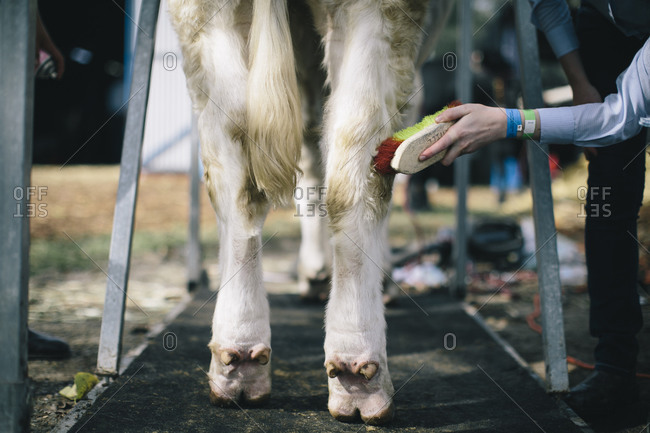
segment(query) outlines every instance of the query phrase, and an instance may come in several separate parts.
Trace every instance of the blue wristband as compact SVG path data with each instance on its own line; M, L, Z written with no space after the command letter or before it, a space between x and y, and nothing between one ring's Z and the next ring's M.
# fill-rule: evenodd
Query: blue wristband
M518 109L506 109L507 123L506 138L517 138L517 133L522 127L521 116Z

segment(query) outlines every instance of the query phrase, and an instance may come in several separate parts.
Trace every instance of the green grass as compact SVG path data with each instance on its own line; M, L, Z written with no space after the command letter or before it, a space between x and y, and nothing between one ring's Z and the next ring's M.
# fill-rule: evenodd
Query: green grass
M107 271L110 243L110 235L96 235L72 240L67 238L57 239L32 239L30 249L30 272L31 276L46 272L58 272L65 273L75 271L83 271L97 269L98 266ZM168 232L149 232L135 233L133 241L132 254L132 260L140 256L151 253L163 256L180 254L186 243L186 231L181 229Z
M110 234L103 234L71 239L67 238L49 239L32 239L30 250L30 274L34 276L43 273L64 273L102 269L107 272L110 243ZM135 232L132 250L132 261L136 262L149 255L179 260L184 260L187 237L187 229L180 226L172 230L156 232ZM411 217L399 206L395 206L391 213L389 227L390 242L392 246L402 246L416 240L420 234L416 231ZM299 219L291 214L287 213L269 218L264 228L262 236L263 243L271 238L300 238L300 228ZM418 213L415 220L423 235L428 238L434 237L438 228L455 224L453 210L438 206L435 212ZM216 226L210 226L203 229L201 233L201 241L204 258L210 261L218 260L218 235Z

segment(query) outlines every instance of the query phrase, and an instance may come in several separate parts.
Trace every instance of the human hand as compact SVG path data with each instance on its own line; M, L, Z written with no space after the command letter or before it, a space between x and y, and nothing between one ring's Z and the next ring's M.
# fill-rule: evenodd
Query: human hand
M590 82L583 65L578 50L576 49L564 55L558 59L567 77L573 93L573 105L579 105L589 103L595 103L602 102L602 98L600 94Z
M40 15L37 15L36 32L36 67L37 69L40 63L39 52L43 51L51 56L54 60L57 66L57 79L61 79L65 69L65 62L63 56L50 37L41 20Z
M573 105L578 105L590 103L598 103L602 102L602 98L600 94L592 84L588 82L584 82L572 86L573 96Z
M447 149L447 153L441 161L443 165L448 166L460 155L474 152L492 142L506 137L506 130L507 118L504 110L497 107L489 107L479 104L465 104L453 108L447 109L436 118L436 122L440 123L453 121L457 121L438 141L422 152L419 160L425 160L438 153Z

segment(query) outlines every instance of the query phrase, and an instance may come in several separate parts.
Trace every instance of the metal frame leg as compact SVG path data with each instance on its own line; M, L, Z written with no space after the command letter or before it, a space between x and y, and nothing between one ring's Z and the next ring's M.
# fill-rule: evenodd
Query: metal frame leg
M552 392L568 392L568 376L561 295L561 288L555 226L548 154L548 146L528 140L527 151L533 200L533 213L535 225L536 252L541 308L543 348L545 358L547 391ZM542 107L543 103L536 30L530 22L531 9L528 0L517 0L515 4L516 26L520 64L523 98L525 107L532 108Z
M0 203L0 238L4 242L0 252L0 343L0 432L20 432L29 430L29 411L30 401L27 371L27 330L29 263L29 219L28 215L29 189L32 160L34 66L36 1L8 0L3 2L0 11L0 93L4 100L0 107L0 190L3 194Z
M464 298L466 290L465 284L467 256L467 190L469 182L469 167L470 159L468 155L457 159L454 164L454 180L457 191L456 224L455 240L454 245L455 280L451 288L452 297ZM456 94L459 100L466 103L472 99L472 75L470 67L470 57L472 49L472 0L462 0L457 3L458 7L458 50L456 74Z
M108 275L98 354L97 373L105 375L119 375L124 313L128 280L136 201L141 163L142 145L154 47L154 40L159 8L160 0L142 0L136 41L133 71L123 148L109 259Z

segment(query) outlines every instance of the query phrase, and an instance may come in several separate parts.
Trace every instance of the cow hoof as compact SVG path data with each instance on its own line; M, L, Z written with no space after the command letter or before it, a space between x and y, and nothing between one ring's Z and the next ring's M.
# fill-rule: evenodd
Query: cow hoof
M359 415L364 423L371 425L383 425L388 423L394 418L394 405L390 396L381 389L371 393L355 392L346 391L342 392L338 391L333 391L331 386L330 389L328 407L329 411L332 416L339 421L346 422L353 422L357 420Z
M362 421L369 425L383 425L388 423L393 420L395 411L394 404L389 397L386 402L382 396L370 396L367 400L364 408L360 410Z
M387 371L383 371L379 363L374 361L352 362L346 362L335 359L327 360L325 365L328 377L329 393L328 409L334 418L343 422L353 422L360 417L363 422L370 425L382 425L392 421L394 414L394 407L391 396L394 391Z
M210 403L215 406L222 407L229 407L238 405L240 403L250 406L257 406L266 403L270 397L270 387L268 392L261 392L263 393L255 392L251 393L252 389L251 387L245 388L241 391L234 394L223 394L220 389L213 387L211 382L209 397Z
M260 405L269 399L271 387L271 376L270 371L271 349L261 343L248 349L222 348L217 348L211 344L210 347L213 353L209 375L210 394L209 395L210 401L213 405L225 407L234 405L238 403L244 403L250 405Z

